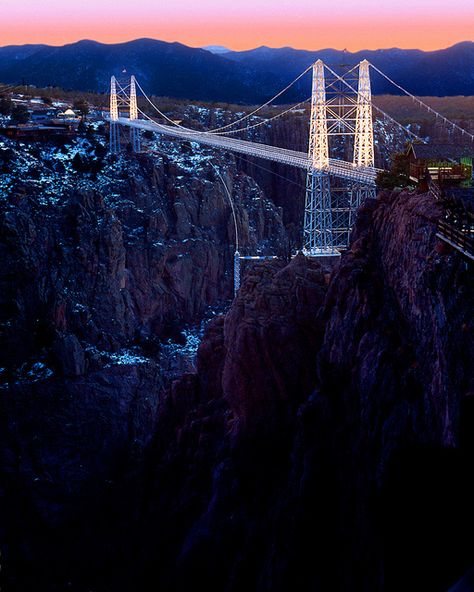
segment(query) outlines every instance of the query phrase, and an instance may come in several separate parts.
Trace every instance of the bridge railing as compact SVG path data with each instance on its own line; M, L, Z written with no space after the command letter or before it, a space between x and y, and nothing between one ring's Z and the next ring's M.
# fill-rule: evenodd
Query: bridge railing
M309 163L307 152L299 152L270 145L259 143L202 132L190 132L164 125L157 125L149 121L141 120L130 120L126 118L118 118L118 124L145 129L184 140L197 142L203 144L273 161L307 170ZM352 163L330 158L328 172L334 176L370 185L375 185L377 169L370 167L361 168L355 167Z
M441 188L438 183L435 182L429 174L427 174L427 179L429 191L436 201L441 201L443 197L443 193Z
M468 257L474 260L474 224L460 219L457 221L449 218L449 209L442 189L439 184L428 175L428 183L429 193L433 196L436 201L443 203L445 210L445 217L438 220L437 225L438 231L437 236Z
M474 229L467 228L461 229L457 227L445 220L440 220L438 223L438 236L469 257L474 260Z

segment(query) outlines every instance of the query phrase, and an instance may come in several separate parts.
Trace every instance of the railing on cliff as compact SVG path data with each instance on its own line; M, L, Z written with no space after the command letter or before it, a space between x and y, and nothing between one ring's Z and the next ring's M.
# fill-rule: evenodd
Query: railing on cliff
M428 182L429 192L437 202L442 203L445 211L444 218L440 219L437 224L438 228L437 236L442 240L457 250L470 259L474 261L474 216L473 212L467 210L460 200L453 199L447 200L444 191L436 181L429 177Z
M437 236L450 245L472 260L474 260L474 230L461 230L444 220L440 220L438 223L438 231Z
M471 169L468 165L462 164L432 164L434 165L424 164L410 163L410 178L417 181L424 178L428 174L430 178L441 182L444 181L459 181L468 180L471 175Z
M429 193L433 196L436 201L441 201L443 196L443 194L439 184L434 181L433 180L430 175L426 175L428 176L428 183Z

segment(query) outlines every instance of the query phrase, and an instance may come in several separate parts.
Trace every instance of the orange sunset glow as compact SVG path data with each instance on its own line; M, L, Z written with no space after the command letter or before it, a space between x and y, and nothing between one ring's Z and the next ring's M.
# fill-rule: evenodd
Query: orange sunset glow
M109 0L82 3L78 6L65 4L56 0L47 0L43 2L3 0L2 4L3 16L0 26L0 45L35 43L59 45L87 38L108 43L117 43L141 37L148 37L169 41L178 41L191 46L219 44L239 51L262 45L315 49L327 47L346 48L352 51L390 47L415 48L430 50L442 48L464 40L471 40L474 27L474 7L465 0L458 1L455 12L444 2L437 0L398 1L388 7L372 0L363 0L356 5L347 0L343 0L335 6L301 0L290 2L284 0L252 2L245 0L233 6L225 6L214 0L205 0L192 6L182 0L175 1L172 6L163 7L147 0L137 0L131 9L125 10Z

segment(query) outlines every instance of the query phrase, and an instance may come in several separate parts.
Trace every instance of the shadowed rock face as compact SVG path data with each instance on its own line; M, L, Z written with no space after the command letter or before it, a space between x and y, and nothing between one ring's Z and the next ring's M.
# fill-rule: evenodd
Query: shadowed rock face
M470 364L473 354L473 277L470 265L456 254L446 255L436 236L434 222L439 213L430 196L403 194L384 195L361 211L351 247L333 278L321 316L327 329L318 358L318 396L311 405L323 406L333 430L331 446L336 455L331 461L338 467L336 486L342 494L336 511L357 543L344 541L342 565L349 559L349 568L341 570L343 588L362 589L447 589L472 561L472 552L462 542L461 534L472 524L473 515L466 496L472 495L473 485L467 468L471 451L461 426L472 421L469 410L474 378ZM353 504L357 504L352 512L347 509Z
M285 425L287 419L293 416L298 406L310 393L315 381L314 355L323 329L317 317L326 289L324 271L319 264L299 254L286 268L282 263L258 265L248 273L244 284L225 319L224 330L224 345L226 353L222 373L222 390L235 416L234 432L247 432L254 430L262 436L262 430L272 432L275 427Z
M140 590L150 578L157 589L183 591L202 586L211 592L250 590L281 592L293 589L348 592L445 591L472 565L472 551L463 536L473 528L471 469L473 454L473 311L474 297L472 271L456 252L447 252L435 236L438 209L429 196L393 192L361 208L350 248L333 271L299 255L288 264L268 262L247 270L243 286L227 314L209 323L198 352L196 369L170 380L156 359L142 365L88 367L81 377L82 359L70 331L53 343L66 377L18 386L2 400L2 495L11 512L2 535L11 590L49 590Z
M91 183L77 181L59 205L46 205L31 184L19 187L1 203L0 276L2 346L0 356L2 387L0 400L1 504L12 509L2 526L7 532L5 554L10 557L9 586L29 587L39 580L47 587L62 586L71 579L78 586L77 560L91 564L83 581L87 584L108 560L116 562L116 546L111 553L99 550L115 537L110 529L119 512L127 517L116 528L133 521L144 490L139 484L161 406L166 407L165 393L173 377L186 371L194 363L174 354L167 343L170 339L181 345L181 330L186 323L198 323L208 305L222 305L232 295L231 273L235 236L229 201L220 181L212 174L191 175L182 183L172 162L143 156L123 162L123 177L105 188L106 199ZM250 178L238 173L230 162L224 174L235 202L241 244L252 251L261 245L270 248L274 241L285 244L281 215Z
M315 357L322 334L317 315L325 296L327 273L319 264L299 255L288 264L268 262L257 265L246 273L244 284L226 316L218 318L209 326L198 353L197 373L174 382L167 414L159 420L167 431L157 436L155 455L167 458L166 465L155 470L156 490L160 496L153 508L153 526L148 525L152 546L147 549L143 569L148 576L153 576L153 557L162 556L165 564L178 564L178 568L160 572L160 581L165 588L185 590L199 580L210 590L239 589L258 585L269 548L275 542L273 518L281 503L289 501L285 492L291 463L290 455L298 407L309 395L315 380ZM157 524L166 524L164 539L157 535ZM168 483L171 475L176 488L171 494ZM183 524L183 511L187 516L187 524Z
M215 325L201 346L197 378L193 379L193 393L221 393L227 407L220 414L229 438L216 444L217 468L208 474L209 495L181 546L179 575L170 578L182 590L198 579L214 590L252 588L271 591L292 589L337 590L446 590L470 565L473 554L460 535L467 534L474 520L469 500L473 490L469 467L473 445L466 426L472 424L471 398L473 377L469 361L472 356L472 277L467 265L456 253L447 254L435 235L438 210L428 195L386 194L361 209L351 248L333 273L328 288L324 290L324 271L298 257L284 269L267 264L252 270L226 318Z
M86 187L78 181L59 205L39 205L40 197L32 187L20 188L2 204L0 253L2 257L0 280L2 304L3 344L0 365L8 369L17 367L44 349L48 360L66 374L83 375L88 362L80 348L88 345L111 352L175 332L184 324L197 321L207 306L226 300L232 293L232 259L235 242L235 232L229 201L221 182L210 169L200 176L192 176L183 184L174 163L142 156L123 164L123 179L107 188L107 199L92 186ZM226 178L235 201L241 247L254 252L258 246L285 245L285 233L279 212L252 181L229 164Z

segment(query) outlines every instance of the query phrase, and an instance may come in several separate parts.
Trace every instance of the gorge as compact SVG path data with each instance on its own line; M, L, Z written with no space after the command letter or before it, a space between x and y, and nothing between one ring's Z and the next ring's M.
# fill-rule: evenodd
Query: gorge
M360 208L349 248L336 263L289 255L294 249L303 201L283 168L268 192L269 177L232 156L215 157L210 150L157 145L153 154L110 156L95 177L72 168L72 153L28 154L4 143L1 154L10 180L1 202L0 277L1 310L0 497L5 513L2 530L2 575L7 590L98 592L147 589L186 591L200 586L214 592L311 590L358 591L446 591L472 566L472 551L468 542L474 519L472 507L473 407L474 303L472 265L435 236L440 207L429 194L396 190L383 192ZM214 160L234 196L241 242L248 251L279 255L279 260L247 265L239 294L232 300L233 225L226 195L209 161ZM50 163L33 174L36 159Z

